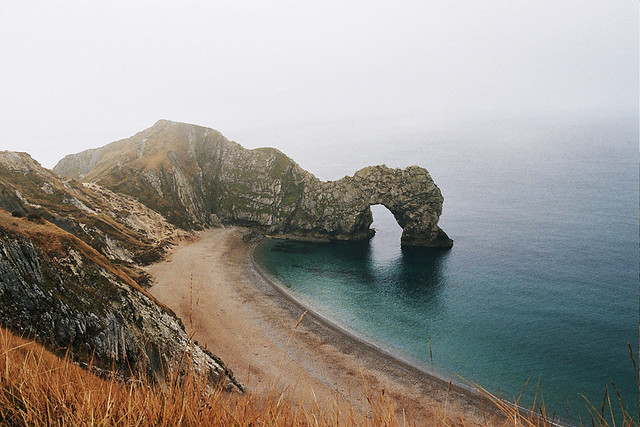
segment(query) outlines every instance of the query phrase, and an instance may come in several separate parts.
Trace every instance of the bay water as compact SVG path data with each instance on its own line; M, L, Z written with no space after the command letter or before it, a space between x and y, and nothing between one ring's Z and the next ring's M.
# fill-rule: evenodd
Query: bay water
M400 228L384 206L373 206L375 237L367 243L306 243L266 239L255 253L258 264L307 305L362 337L404 357L419 366L460 383L475 383L513 402L531 377L520 404L530 407L537 389L549 412L574 423L589 422L588 400L599 409L606 389L613 382L631 413L638 415L638 387L629 350L630 345L638 362L639 310L639 187L638 121L634 118L580 118L562 120L498 121L469 124L465 128L435 129L413 125L408 132L377 133L348 144L319 141L316 153L302 150L291 156L322 179L336 179L370 164L385 163L396 168L416 164L428 169L446 199L440 225L455 242L451 251L400 247Z

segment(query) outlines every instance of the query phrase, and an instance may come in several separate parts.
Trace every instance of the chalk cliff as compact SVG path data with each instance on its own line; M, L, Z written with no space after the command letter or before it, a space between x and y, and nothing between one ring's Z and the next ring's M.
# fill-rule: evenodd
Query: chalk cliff
M98 184L115 192L128 194L166 217L172 224L187 229L199 229L224 223L255 227L270 235L298 239L329 240L364 240L373 235L370 205L383 204L392 212L403 230L402 245L407 246L451 247L453 241L436 225L442 210L443 196L425 169L415 166L404 169L392 169L383 165L365 168L348 177L332 182L322 182L278 150L271 148L248 150L228 140L218 131L193 125L163 120L130 138L98 148L67 156L56 165L54 171L64 176Z

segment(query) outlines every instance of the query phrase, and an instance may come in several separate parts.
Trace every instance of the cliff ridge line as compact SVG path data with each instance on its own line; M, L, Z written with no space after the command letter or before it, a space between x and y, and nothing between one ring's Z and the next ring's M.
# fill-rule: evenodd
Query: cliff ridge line
M337 181L321 181L275 148L246 149L227 139L219 131L189 124L160 120L155 125L129 138L98 148L67 156L54 167L54 171L64 176L98 184L115 192L128 194L164 216L173 224L187 230L204 229L221 223L252 227L272 236L310 240L365 240L373 236L371 205L382 204L390 210L403 230L402 246L451 247L453 242L437 224L442 211L443 197L427 170L418 166L396 169L381 165L367 167Z

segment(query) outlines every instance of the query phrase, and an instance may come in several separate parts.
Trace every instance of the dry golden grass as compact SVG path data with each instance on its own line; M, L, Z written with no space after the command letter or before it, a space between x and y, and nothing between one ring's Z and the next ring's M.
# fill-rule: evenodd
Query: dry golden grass
M369 413L361 414L354 411L340 412L332 408L322 407L315 402L295 403L289 391L275 392L262 396L256 396L249 393L243 395L208 389L205 384L190 375L181 381L171 378L163 386L153 386L143 380L130 381L125 384L115 379L102 379L77 366L68 360L59 358L37 343L16 336L6 329L0 328L0 424L20 426L60 425L71 426L98 425L181 426L233 425L244 426L371 425L402 425L403 420L396 420L393 402L381 395L373 395L368 398L370 405Z
M363 414L352 407L340 410L338 404L333 407L320 406L317 401L299 402L294 396L295 390L276 391L259 396L248 393L243 395L210 389L196 378L188 375L181 381L171 377L163 386L152 386L143 379L123 383L115 379L102 379L75 365L68 358L60 359L35 342L17 336L6 329L0 327L0 424L16 426L64 425L69 426L101 425L170 426L339 426L394 426L417 425L402 411L397 411L394 401L377 390L367 394L368 407ZM488 425L531 426L542 427L556 425L547 415L541 402L534 404L535 411L524 411L516 405L508 404L485 391L486 396L504 417L502 421ZM637 421L622 408L623 418L617 425L608 414L614 412L612 400L607 393L601 409L592 406L593 416L588 425L629 427L637 425ZM430 425L473 425L461 417L453 423L437 416Z

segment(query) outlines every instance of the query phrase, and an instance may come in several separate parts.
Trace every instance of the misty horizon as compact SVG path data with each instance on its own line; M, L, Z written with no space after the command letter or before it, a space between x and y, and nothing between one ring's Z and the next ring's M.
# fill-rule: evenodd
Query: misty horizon
M214 128L248 148L272 145L294 158L306 149L328 149L334 145L365 144L369 138L420 133L447 140L458 135L472 135L491 127L500 132L516 132L526 120L544 125L563 116L570 120L623 120L627 127L638 114L638 3L618 1L604 3L593 0L583 1L521 3L456 1L444 4L406 1L392 4L321 2L304 4L247 2L199 2L136 4L113 2L108 4L10 3L0 6L3 65L0 148L28 152L49 169L65 155L130 137L162 118Z

